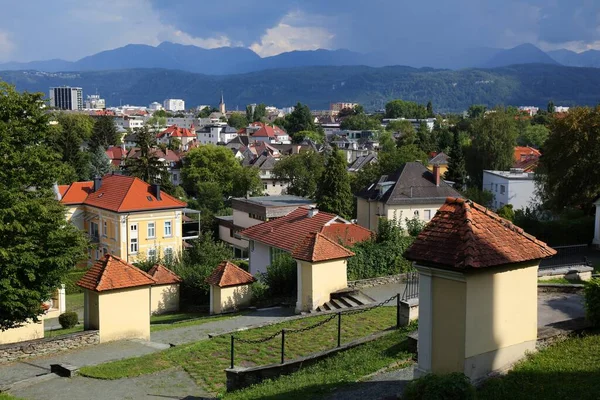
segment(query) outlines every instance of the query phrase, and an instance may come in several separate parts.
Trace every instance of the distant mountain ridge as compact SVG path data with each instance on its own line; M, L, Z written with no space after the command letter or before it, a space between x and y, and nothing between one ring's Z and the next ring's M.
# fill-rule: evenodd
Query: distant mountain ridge
M205 75L178 70L156 69L128 69L108 71L91 71L60 73L49 73L34 71L0 71L0 79L15 85L18 90L47 92L49 87L64 85L83 87L84 94L99 92L107 101L107 105L132 104L143 105L173 97L185 99L187 107L203 104L217 104L223 91L227 108L244 110L247 104L262 102L280 107L293 105L298 101L308 104L312 109L326 109L332 101L360 102L369 110L382 109L387 101L396 98L425 103L431 100L437 112L461 112L473 104L498 105L531 105L543 107L551 100L557 105L595 105L600 100L596 88L600 86L600 69L567 67L549 64L523 64L499 68L481 69L446 70L397 66L376 68L361 66L298 67L231 75Z
M212 49L206 49L191 45L184 45L168 42L164 42L155 47L147 45L133 44L91 55L74 62L57 59L24 63L12 62L0 64L0 70L34 70L47 72L82 71L95 71L137 68L156 68L173 69L212 75L223 75L245 73L271 69L313 66L328 66L361 65L376 67L388 65L413 65L455 69L470 68L492 68L520 64L540 63L547 64L562 64L570 66L600 67L600 51L591 50L579 54L565 50L561 50L545 53L532 44L522 44L511 49L483 48L466 49L459 54L426 53L420 56L409 52L395 51L388 54L363 54L343 49L329 50L292 51L269 57L262 58L250 49L241 47L224 47Z

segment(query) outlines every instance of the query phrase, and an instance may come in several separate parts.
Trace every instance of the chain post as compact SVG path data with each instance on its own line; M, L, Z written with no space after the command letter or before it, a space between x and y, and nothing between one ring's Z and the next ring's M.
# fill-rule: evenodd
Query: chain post
M231 350L230 354L231 360L231 369L235 368L234 367L234 337L235 336L231 335Z
M400 293L398 293L396 297L397 297L397 302L396 319L396 329L400 329Z
M281 364L283 364L285 360L285 329L282 329L281 334L282 339L281 344Z
M340 312L338 312L338 325L337 345L338 349L341 345L341 317L342 313Z

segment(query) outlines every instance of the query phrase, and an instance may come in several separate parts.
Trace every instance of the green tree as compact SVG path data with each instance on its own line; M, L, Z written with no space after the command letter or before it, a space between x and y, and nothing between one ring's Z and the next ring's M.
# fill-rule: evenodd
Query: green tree
M436 150L436 143L432 133L426 125L425 123L421 123L416 133L416 141L419 148L424 152L428 154Z
M553 114L555 111L555 106L552 100L551 99L548 103L547 108L547 113L549 114Z
M66 208L56 200L52 185L60 180L65 171L60 155L52 146L54 139L49 123L49 116L42 110L43 98L41 93L19 93L11 86L0 82L0 146L2 153L0 160L0 331L15 327L31 319L37 321L43 312L41 305L60 284L67 273L84 255L86 244L81 232L65 220Z
M384 131L379 134L379 147L380 151L385 152L392 152L396 151L396 144L392 135L390 131Z
M91 154L90 161L90 171L91 177L98 176L103 176L111 171L111 165L110 160L105 151L101 146L96 146L93 150Z
M385 118L400 118L423 119L428 117L428 112L426 107L420 104L414 102L399 100L393 100L387 103L385 107L386 112L385 113Z
M146 125L135 132L136 140L136 145L138 152L137 157L128 157L126 160L126 166L128 173L145 181L150 184L157 183L164 187L167 192L172 191L172 186L167 168L164 161L161 161L156 152L157 146L156 137Z
M70 176L72 180L86 180L90 178L89 163L89 153L81 150L91 137L94 124L92 119L88 115L80 114L73 114L61 112L54 115L58 124L51 128L52 135L51 142L54 149L60 153L62 157L62 161L69 165L74 173Z
M112 145L117 145L121 140L120 134L118 132L112 116L100 116L95 118L90 141L90 148L94 149L95 147L99 146L105 149Z
M505 204L505 205L501 207L497 210L497 214L501 217L512 222L515 218L515 212L513 209L513 205L511 204Z
M433 110L433 106L431 101L428 101L427 106L426 104L427 116L429 118L433 118L435 115Z
M386 130L393 132L398 132L406 134L414 134L415 132L413 126L411 122L407 120L393 120L395 121L390 121L386 127Z
M182 147L182 143L180 139L176 137L173 137L169 139L169 142L166 148L169 150L176 151L180 150Z
M476 105L471 105L468 110L467 113L469 119L475 119L484 116L487 109L488 108L484 105L480 105L474 104Z
M516 144L517 132L515 120L513 116L498 107L494 111L475 121L472 128L473 130L472 134L473 138L469 153L469 157L467 163L467 170L470 178L474 186L481 187L483 172L484 169L495 170L508 170L513 166L514 148Z
M537 148L541 148L543 146L549 135L549 129L543 125L539 125L527 125L524 130L520 135L517 140L519 145L524 146L532 146Z
M214 107L205 107L197 114L197 118L207 118L214 112L218 112L219 110Z
M491 208L494 200L494 195L491 191L483 190L473 186L474 187L469 187L465 189L462 193L464 197L471 200L476 203L488 208Z
M377 117L371 117L363 113L359 114L353 115L347 117L341 122L340 127L343 130L376 130L381 129L381 123Z
M293 135L293 140L295 143L299 143L303 141L305 139L309 139L317 143L323 144L325 141L325 135L324 131L320 130L316 130L318 131L300 131Z
M600 158L600 107L590 108L573 108L562 118L553 118L550 128L550 134L544 145L544 149L536 174L538 186L542 200L545 206L557 212L561 212L566 208L576 208L586 211L590 210L593 200L599 195L600 181L600 171L597 167L597 162Z
M315 131L316 129L314 122L314 118L311 113L309 107L298 102L295 107L293 112L286 116L286 122L285 127L287 131L291 136L298 132L303 131Z
M343 153L334 147L326 159L324 171L318 183L316 198L317 205L320 210L336 214L344 218L348 219L352 217L353 205L353 196L351 192L350 180L347 171L347 165Z
M399 148L392 152L380 152L378 159L379 175L390 174L398 170L404 163L418 161L424 164L427 162L428 158L427 154L422 151L418 146L412 144L410 145L406 145Z
M238 113L234 113L232 114L231 114L228 120L228 124L233 127L239 130L240 129L245 127L248 126L248 121L247 117L242 114Z
M460 190L464 188L467 176L466 165L464 154L459 132L455 132L452 147L449 156L448 169L445 175L444 179L454 182L454 188Z
M259 121L263 121L266 117L266 105L263 103L261 103L255 106L253 117L253 122Z
M309 151L288 156L279 161L275 164L273 172L277 179L282 181L286 181L289 185L287 190L288 194L315 199L318 183L321 178L324 168L324 160L322 155L315 152Z

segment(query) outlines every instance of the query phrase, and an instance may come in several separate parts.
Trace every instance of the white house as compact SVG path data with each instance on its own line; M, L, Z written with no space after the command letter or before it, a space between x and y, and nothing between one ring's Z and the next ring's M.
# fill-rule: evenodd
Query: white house
M494 196L493 208L497 209L507 204L511 204L514 209L523 209L529 206L537 200L535 190L534 173L530 172L525 172L521 169L513 168L509 171L501 171L483 170L483 182L482 189L492 192Z
M185 104L184 100L180 99L165 99L163 103L164 110L165 109L169 111L184 111L185 109Z

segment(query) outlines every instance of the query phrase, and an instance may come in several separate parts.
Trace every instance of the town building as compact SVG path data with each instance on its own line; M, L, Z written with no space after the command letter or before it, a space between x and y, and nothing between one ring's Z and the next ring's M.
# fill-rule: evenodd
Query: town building
M347 247L372 238L373 232L358 225L352 223L336 215L320 211L313 207L299 207L285 216L250 227L240 232L240 237L249 240L250 273L254 275L266 272L266 268L275 260L284 254L291 254L298 245L311 233L319 233L335 242Z
M435 154L431 159L429 159L427 168L431 171L433 171L434 166L438 166L439 168L440 175L443 177L446 173L448 169L449 160L449 156L443 152Z
M63 110L82 110L84 105L83 102L83 89L80 87L74 87L65 86L61 87L51 87L49 91L50 107L51 107Z
M537 166L539 162L539 158L541 157L541 152L533 147L525 146L517 146L514 150L514 159L513 168L517 168L521 169L525 172L533 172Z
M106 104L105 99L100 98L100 96L96 94L97 95L88 95L85 102L85 109L97 110L101 110L106 108Z
M528 208L537 201L534 176L534 172L526 172L522 169L512 167L510 171L503 171L483 170L483 182L482 189L490 192L494 195L493 208L497 209L507 204L511 204L515 210Z
M401 226L406 227L406 220L416 218L423 222L427 222L432 219L447 197L462 197L459 193L443 180L440 173L440 167L434 166L431 172L422 164L418 162L408 162L402 168L391 175L383 175L376 181L371 183L356 194L357 200L357 224L376 232L380 218L385 218L389 220L397 220Z
M163 105L158 102L153 102L149 104L148 109L149 110L155 112L153 111L158 111L163 109Z
M384 118L382 121L383 126L387 126L390 122L397 121L403 121L405 120L410 122L416 132L423 123L430 132L433 130L437 118L410 119L404 118Z
M346 109L355 109L353 108L359 105L359 103L345 102L337 102L335 103L331 103L330 106L330 110L332 115L337 115L341 110Z
M283 195L281 196L267 196L243 198L233 198L231 204L233 215L216 217L219 225L219 239L233 247L236 258L248 258L248 253L249 241L240 236L240 232L245 229L258 224L288 215L289 213L302 206L314 206L315 204L312 200L297 196Z
M377 157L377 153L372 153L365 156L361 156L356 158L354 162L347 168L348 172L355 173L361 170L369 165L377 163L378 159Z
M171 125L157 135L157 140L159 144L172 145L174 138L180 142L180 150L186 150L189 148L190 144L194 142L197 138L195 130L193 129L182 128L176 125Z
M185 109L185 104L184 100L180 99L165 99L163 102L163 106L165 110L170 111L184 111Z
M186 214L195 214L199 212L185 208L187 204L163 192L159 185L151 185L137 178L115 174L96 178L92 181L76 182L69 185L58 186L56 192L57 198L67 207L66 218L79 229L87 233L95 248L89 251L89 259L92 263L107 254L113 254L128 262L132 262L160 257L167 259L181 253L184 241L199 237L199 223L183 223Z

